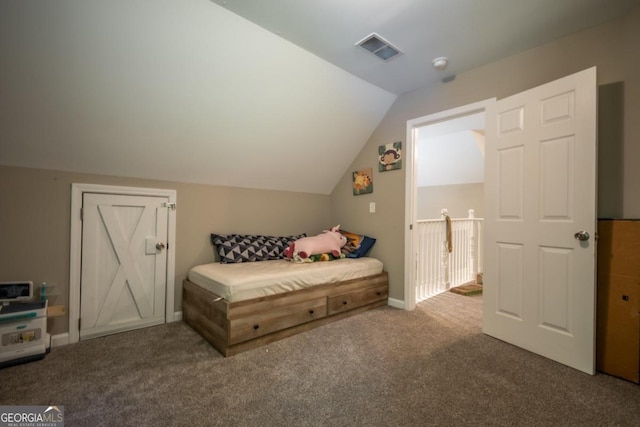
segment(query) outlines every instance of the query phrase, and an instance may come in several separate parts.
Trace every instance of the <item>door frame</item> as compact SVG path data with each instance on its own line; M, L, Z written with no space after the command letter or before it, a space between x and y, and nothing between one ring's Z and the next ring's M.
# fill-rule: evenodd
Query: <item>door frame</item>
M82 229L81 209L83 205L83 193L91 193L144 196L167 197L170 203L175 204L177 197L177 190L168 189L130 187L79 183L72 183L71 194L71 208L69 297L69 343L75 343L79 341L80 296L81 282ZM174 305L175 301L175 253L176 215L169 214L168 219L167 239L170 244L167 250L167 259L165 313L165 323L175 321Z
M404 274L405 278L404 289L404 310L414 310L416 303L415 287L417 259L414 224L416 223L417 179L416 175L417 171L416 163L416 148L418 128L472 114L485 112L488 106L496 102L496 98L492 98L417 118L407 121L407 146L404 153L406 169L405 182L405 244L404 255L405 263Z

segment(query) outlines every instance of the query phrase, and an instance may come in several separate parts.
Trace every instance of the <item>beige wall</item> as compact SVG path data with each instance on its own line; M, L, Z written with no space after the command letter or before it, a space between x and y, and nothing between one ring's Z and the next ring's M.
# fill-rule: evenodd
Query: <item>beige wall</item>
M417 192L416 208L417 212L417 219L441 219L441 209L446 208L451 218L467 218L469 209L474 209L476 218L482 218L484 214L484 183L474 183L472 184L462 184L439 186L432 186L418 187Z
M625 82L616 82L599 86L598 95L598 184L598 218L619 218L624 217L624 168L619 166L624 164L624 120L625 110L624 106L625 90ZM630 196L628 200L633 201L634 197Z
M214 255L209 236L211 232L284 235L306 232L314 235L329 226L330 196L301 193L259 190L123 178L35 169L0 166L0 236L2 240L0 247L0 281L31 280L36 284L44 281L57 285L50 303L68 305L70 233L70 200L72 183L80 183L177 189L176 233L175 310L181 311L182 281L192 266L213 261ZM49 326L49 332L56 334L68 331L67 318L54 318Z
M459 75L453 81L419 89L402 95L397 100L332 193L331 200L333 218L349 228L370 234L378 239L372 254L382 260L390 276L390 298L404 300L404 260L405 170L374 174L374 192L368 196L351 196L351 170L376 166L377 146L395 141L406 141L406 124L409 120L494 97L502 98L594 66L598 66L598 85L624 81L624 158L622 164L609 163L600 167L598 175L613 173L620 168L623 172L622 210L619 214L626 217L640 217L640 201L633 189L640 187L640 168L635 166L640 160L640 96L640 8L636 8L632 13L623 18L483 66ZM377 201L378 213L368 214L368 201ZM620 188L600 188L600 192L614 191L620 193Z

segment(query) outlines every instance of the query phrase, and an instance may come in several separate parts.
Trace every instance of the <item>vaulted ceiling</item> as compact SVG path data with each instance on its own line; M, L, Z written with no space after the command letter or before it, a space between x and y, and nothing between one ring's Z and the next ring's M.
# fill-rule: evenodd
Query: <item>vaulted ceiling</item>
M639 4L639 0L350 0L270 0L266 1L246 0L211 0L365 80L396 94L400 94L527 49L535 47L617 17ZM405 53L389 61L383 61L360 48L355 48L354 44L375 32ZM449 66L441 72L433 68L432 60L443 56L449 59Z
M455 1L417 0L272 0L266 1L154 0L102 1L98 0L0 1L0 164L174 181L328 194L343 175L400 93L433 83L451 75L614 17L639 2L635 0L459 0ZM405 52L387 63L354 46L355 42L375 31ZM432 56L449 56L450 66L443 72L431 69Z

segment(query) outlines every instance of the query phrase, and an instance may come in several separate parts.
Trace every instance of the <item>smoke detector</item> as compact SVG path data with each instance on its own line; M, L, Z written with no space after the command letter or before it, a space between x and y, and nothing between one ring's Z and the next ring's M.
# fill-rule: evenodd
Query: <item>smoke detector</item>
M375 33L373 33L355 44L355 46L359 46L386 62L402 54L402 51Z
M445 57L439 57L437 58L436 58L432 61L433 67L437 70L441 71L445 69L447 67L448 63L448 59Z

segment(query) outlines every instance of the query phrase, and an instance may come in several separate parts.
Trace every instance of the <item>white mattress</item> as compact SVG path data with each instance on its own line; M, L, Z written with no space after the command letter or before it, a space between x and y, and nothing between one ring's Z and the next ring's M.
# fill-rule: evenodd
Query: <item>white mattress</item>
M284 260L276 260L229 264L213 263L196 266L189 271L188 277L189 281L216 295L221 297L230 302L234 302L301 289L321 284L332 283L379 274L383 271L383 263L375 258L363 257L361 258L349 258L331 261L310 263L295 263Z

